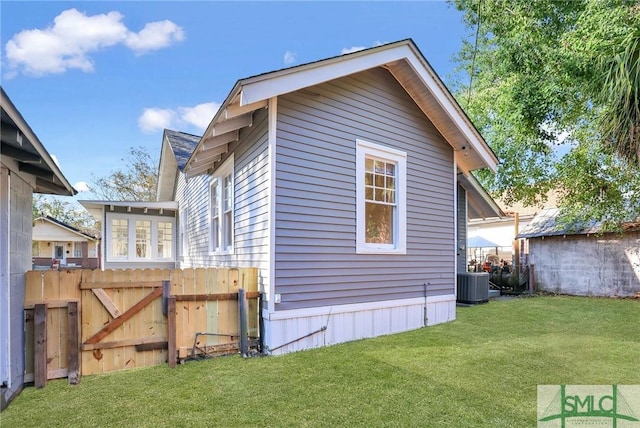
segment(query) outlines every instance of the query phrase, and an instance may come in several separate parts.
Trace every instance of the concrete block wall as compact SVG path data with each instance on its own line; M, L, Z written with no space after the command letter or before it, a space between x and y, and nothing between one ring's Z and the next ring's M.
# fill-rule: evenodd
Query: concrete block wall
M32 187L16 174L12 174L10 179L9 200L9 216L10 220L9 229L9 296L8 309L9 333L8 354L10 373L8 385L0 391L0 407L4 407L22 388L24 377L24 319L23 310L25 291L25 273L31 269L32 239Z
M624 234L584 235L559 236L529 239L529 258L534 267L537 287L541 290L572 295L623 297L635 296L640 290L640 232L628 232Z

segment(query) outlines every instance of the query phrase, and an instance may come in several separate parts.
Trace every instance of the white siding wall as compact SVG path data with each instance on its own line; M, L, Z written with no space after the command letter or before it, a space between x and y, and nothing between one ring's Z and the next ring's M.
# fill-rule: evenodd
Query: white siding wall
M278 98L276 214L275 292L281 295L281 303L277 304L275 311L381 301L390 301L423 297L426 283L429 296L449 296L454 294L455 235L454 230L455 217L453 151L393 77L384 69L374 69L286 95ZM355 179L356 138L407 152L407 255L356 254L356 198Z
M254 113L254 123L252 127L242 129L239 141L230 145L229 154L234 153L235 198L234 203L234 254L218 255L209 253L209 190L210 176L206 175L190 178L188 184L183 173L179 175L175 199L180 203L180 210L188 209L188 253L178 257L180 268L194 267L222 266L237 267L256 267L260 269L259 274L262 285L265 286L268 279L268 210L267 199L269 190L268 165L267 111L263 109ZM224 162L225 156L217 166Z

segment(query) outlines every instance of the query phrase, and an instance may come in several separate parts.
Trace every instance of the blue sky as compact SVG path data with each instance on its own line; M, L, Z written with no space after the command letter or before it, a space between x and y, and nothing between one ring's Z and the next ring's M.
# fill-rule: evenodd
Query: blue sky
M443 1L405 2L218 2L211 1L173 2L166 1L112 2L4 1L0 2L2 53L2 85L49 152L55 157L68 180L79 190L94 177L103 177L121 167L130 147L144 146L157 160L160 150L162 131L164 127L200 135L237 79L338 55L345 52L408 38L413 39L439 75L449 84L455 65L451 59L459 50L466 33L459 11ZM77 198L90 199L93 195L83 192Z

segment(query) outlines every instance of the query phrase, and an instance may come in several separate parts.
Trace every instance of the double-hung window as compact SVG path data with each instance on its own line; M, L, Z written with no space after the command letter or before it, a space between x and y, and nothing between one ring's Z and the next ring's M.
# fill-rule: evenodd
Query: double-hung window
M232 252L234 241L234 184L233 155L213 174L210 186L210 252Z
M398 150L356 139L356 174L357 218L356 249L357 253L406 254L406 153Z

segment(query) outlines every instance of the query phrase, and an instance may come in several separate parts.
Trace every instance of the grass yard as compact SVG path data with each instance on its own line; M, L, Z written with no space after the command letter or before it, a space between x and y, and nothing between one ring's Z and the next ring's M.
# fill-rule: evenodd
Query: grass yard
M245 359L230 357L187 363L172 370L164 366L84 377L78 386L70 386L63 380L51 382L43 389L26 388L0 416L0 427L139 426L295 426L348 426L527 427L536 425L536 393L538 384L640 384L640 300L623 300L568 297L535 297L491 302L485 305L458 309L458 319L454 322L400 334L275 357Z

